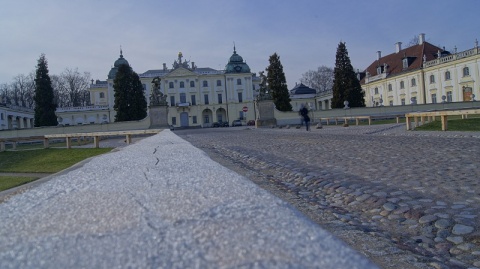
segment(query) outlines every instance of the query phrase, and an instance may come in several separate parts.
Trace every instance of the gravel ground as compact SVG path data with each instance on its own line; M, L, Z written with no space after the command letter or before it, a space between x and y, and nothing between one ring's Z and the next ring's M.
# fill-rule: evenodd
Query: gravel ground
M221 129L215 132L204 130L179 130L174 132L206 152L219 163L247 177L260 186L293 205L313 220L340 238L384 268L480 268L480 228L479 224L480 202L480 170L478 166L480 157L480 132L432 132L406 131L404 123L372 126L328 126L308 132L303 129L290 128L260 129L242 127Z

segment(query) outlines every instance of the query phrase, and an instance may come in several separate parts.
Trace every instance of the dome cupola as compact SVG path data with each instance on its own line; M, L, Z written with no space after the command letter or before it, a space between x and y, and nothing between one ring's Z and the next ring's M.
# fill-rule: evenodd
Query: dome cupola
M225 73L249 73L251 72L249 67L240 55L237 54L235 46L234 45L234 50L232 55L229 60L225 68Z
M115 79L116 74L120 65L125 65L130 66L128 62L123 56L122 49L120 49L120 56L114 63L114 67L112 67L108 75L108 79Z

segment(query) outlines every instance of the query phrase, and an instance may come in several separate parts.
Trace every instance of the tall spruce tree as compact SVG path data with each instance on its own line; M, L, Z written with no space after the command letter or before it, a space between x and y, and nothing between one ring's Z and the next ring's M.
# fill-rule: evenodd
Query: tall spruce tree
M119 67L114 80L114 110L116 111L115 120L116 122L121 121L126 121L141 120L147 116L147 104L142 84L137 74L128 65L122 64Z
M267 73L267 77L268 89L272 97L274 103L277 109L281 111L292 111L291 100L290 98L283 67L280 61L280 57L275 53L269 57L270 65L266 69Z
M35 104L34 115L34 127L45 126L55 126L58 124L56 114L55 116L56 105L54 101L54 93L49 73L48 67L48 63L45 57L45 54L41 54L37 64L35 82L35 93L34 100Z
M349 107L365 107L364 93L358 80L355 73L350 61L346 47L344 42L340 42L337 49L336 56L336 62L334 70L333 93L333 97L331 103L332 108L344 108L344 101L349 101Z

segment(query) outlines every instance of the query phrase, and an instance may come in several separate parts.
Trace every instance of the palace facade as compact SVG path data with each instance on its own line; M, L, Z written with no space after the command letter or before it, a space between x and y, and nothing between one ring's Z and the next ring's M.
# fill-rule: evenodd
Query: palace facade
M360 82L365 93L365 102L367 106L394 106L451 102L475 101L480 94L480 50L476 40L474 48L460 52L455 51L451 52L433 45L425 41L425 34L420 34L417 45L402 49L401 42L395 43L395 52L384 56L377 52L377 59L368 66L363 77Z
M227 122L231 124L233 120L241 119L246 125L247 120L255 120L254 101L261 81L237 52L234 46L234 51L226 65L224 70L217 70L207 67L198 67L195 63L184 60L181 51L170 69L164 62L162 68L150 70L138 74L143 85L146 99L149 104L155 86L154 81L160 79L159 90L166 98L168 109L168 124L174 127L211 127L214 122ZM91 107L77 108L58 108L57 113L60 124L71 125L113 122L115 114L114 108L114 94L113 81L119 66L123 64L130 65L120 50L120 56L115 62L109 73L106 81L97 81L89 86Z

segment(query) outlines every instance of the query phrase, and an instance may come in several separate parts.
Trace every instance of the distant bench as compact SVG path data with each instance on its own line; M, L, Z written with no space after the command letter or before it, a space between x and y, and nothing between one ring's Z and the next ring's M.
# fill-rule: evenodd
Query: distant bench
M16 143L22 141L39 141L44 140L44 136L31 136L29 137L24 137L6 138L0 138L0 152L2 152L6 150L6 144L7 142L11 142L14 150L16 149Z
M49 139L66 138L66 146L69 150L72 146L71 138L82 137L94 137L94 144L95 148L99 148L99 141L102 136L115 136L126 135L126 143L130 145L132 135L156 134L162 131L164 129L148 129L146 130L140 130L118 131L101 132L81 133L57 134L53 134L41 136L22 137L12 138L4 138L0 139L0 152L5 151L6 142L13 142L13 149L16 149L16 142L23 141L39 141L43 140L44 148L49 148Z
M130 145L132 135L152 134L156 134L162 131L164 129L149 129L147 130L141 130L119 131L101 132L81 133L57 134L45 135L44 143L44 147L47 148L49 147L49 139L56 138L66 138L66 146L69 150L71 147L71 139L75 137L94 137L94 147L99 148L100 137L105 136L113 136L126 135L126 143Z
M418 119L420 118L421 123L424 125L426 117L429 122L433 120L434 121L436 116L440 116L441 118L442 131L446 131L448 127L447 118L454 115L461 115L463 119L468 118L468 115L480 114L480 109L466 109L462 110L441 111L423 112L414 112L405 114L406 120L406 127L408 131L412 129L411 119L413 118L416 127L418 127L419 122Z
M336 126L340 122L348 123L351 120L355 120L356 125L359 125L360 120L368 120L368 124L371 125L372 120L385 119L389 119L396 118L396 122L399 123L401 118L405 117L405 115L401 114L397 115L391 115L371 116L360 116L340 117L325 117L319 118L320 122L325 121L326 121L327 125L329 125L332 119L335 123Z

